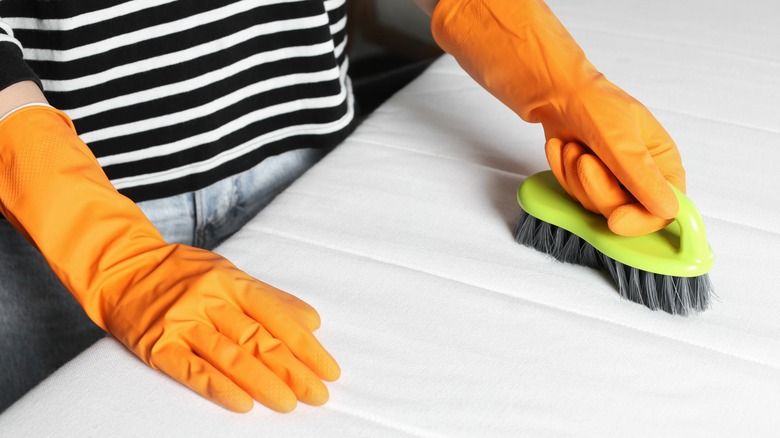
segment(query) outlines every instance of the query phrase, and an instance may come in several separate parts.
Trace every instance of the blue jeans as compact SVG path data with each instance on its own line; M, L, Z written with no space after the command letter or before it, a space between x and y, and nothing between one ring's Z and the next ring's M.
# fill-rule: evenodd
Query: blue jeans
M61 284L38 251L4 220L0 220L0 412L59 367L102 337L104 333L87 318L78 304ZM251 170L218 182L201 190L167 198L139 203L140 207L169 243L180 243L211 249L238 230L268 204L271 200L324 155L323 151L311 149L300 149L266 159Z

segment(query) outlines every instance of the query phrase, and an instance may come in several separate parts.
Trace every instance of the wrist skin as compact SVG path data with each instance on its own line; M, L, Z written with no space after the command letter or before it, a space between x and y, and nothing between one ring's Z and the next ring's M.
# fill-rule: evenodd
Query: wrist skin
M13 84L1 90L0 91L0 119L13 110L21 106L32 103L49 103L41 90L35 82L31 81L21 81Z

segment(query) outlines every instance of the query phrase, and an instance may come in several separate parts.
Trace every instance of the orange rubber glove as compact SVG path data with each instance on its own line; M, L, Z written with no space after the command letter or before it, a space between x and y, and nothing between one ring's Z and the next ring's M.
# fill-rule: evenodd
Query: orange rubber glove
M7 219L44 255L51 267L95 323L112 334L151 367L159 369L201 395L232 411L245 412L253 407L253 398L276 411L286 412L295 408L297 400L317 406L327 401L328 391L321 379L333 381L341 374L337 363L311 334L321 324L317 311L302 301L253 278L219 255L185 245L167 244L138 207L114 189L93 155L76 134L67 115L47 106L30 106L16 110L0 122L0 208Z
M474 79L527 122L542 122L547 141L546 152L551 168L568 193L585 207L608 218L611 231L625 235L645 234L662 228L676 215L678 207L676 198L668 182L685 192L685 174L677 148L668 134L644 106L608 80L594 68L568 32L541 0L439 0L432 16L432 32L438 44L455 58Z

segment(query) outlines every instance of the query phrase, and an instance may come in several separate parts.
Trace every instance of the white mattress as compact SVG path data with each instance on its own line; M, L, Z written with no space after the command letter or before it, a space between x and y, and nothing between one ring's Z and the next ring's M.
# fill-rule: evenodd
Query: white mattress
M332 400L319 409L303 405L289 415L276 414L258 406L247 415L232 414L208 402L140 362L113 339L103 340L72 361L0 416L1 436L476 436L771 436L780 431L780 229L780 146L780 29L777 25L778 3L767 0L619 0L580 2L556 0L549 3L584 48L591 60L611 79L649 106L679 144L688 173L689 194L703 214L717 261L710 275L719 296L709 311L691 318L673 316L621 300L606 275L586 268L561 264L513 242L511 229L519 214L514 191L526 175L546 168L541 127L524 123L474 84L448 56L375 112L347 141L304 176L218 251L252 274L308 300L324 317L318 337L343 366L343 378L329 386Z

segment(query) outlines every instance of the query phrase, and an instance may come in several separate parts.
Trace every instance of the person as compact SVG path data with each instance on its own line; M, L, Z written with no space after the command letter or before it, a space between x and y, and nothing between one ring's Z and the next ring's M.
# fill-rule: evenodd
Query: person
M143 361L218 404L237 413L251 410L255 400L276 411L290 412L299 402L320 406L329 398L325 382L339 379L340 366L314 336L321 316L304 301L252 277L210 249L238 229L293 180L349 134L355 126L354 101L347 73L345 0L267 1L196 1L152 0L88 2L0 1L0 210L7 221L1 222L0 342L3 368L1 410L60 365L108 331ZM549 165L568 193L589 209L607 217L611 230L621 234L642 234L660 229L673 218L678 207L669 183L684 191L685 175L675 143L648 110L598 72L543 0L414 0L430 16L434 39L478 82L526 121L543 124Z

